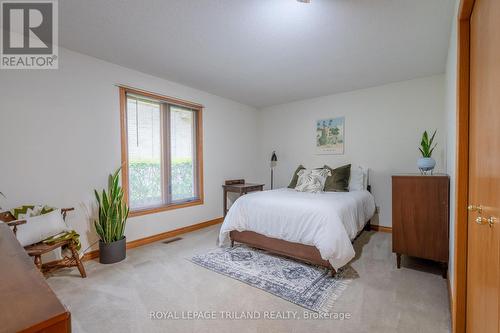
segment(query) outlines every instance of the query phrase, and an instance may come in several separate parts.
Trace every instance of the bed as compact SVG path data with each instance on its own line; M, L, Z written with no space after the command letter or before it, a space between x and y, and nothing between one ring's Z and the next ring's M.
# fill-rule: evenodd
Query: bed
M313 193L299 192L293 189L284 188L275 190L256 192L242 196L235 202L229 211L221 227L219 237L219 246L225 246L232 245L237 242L320 266L328 267L334 275L336 270L348 263L355 255L352 242L363 229L368 229L370 220L375 212L375 204L373 196L368 190L364 190L345 192L327 192Z

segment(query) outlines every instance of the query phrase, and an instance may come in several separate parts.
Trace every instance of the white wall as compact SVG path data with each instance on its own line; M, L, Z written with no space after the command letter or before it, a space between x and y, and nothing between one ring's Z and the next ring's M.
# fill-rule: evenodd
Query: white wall
M377 203L380 208L379 225L391 226L391 175L397 173L413 173L418 172L416 164L419 154L417 149L423 130L438 129L437 139L438 145L433 156L437 161L437 171L444 171L445 149L444 143L446 139L444 123L444 75L439 75L350 92L317 98L271 107L261 110L259 122L260 136L260 145L261 179L269 185L269 161L271 152L275 149L278 157L278 165L275 171L276 187L287 186L294 170L300 163L310 168L327 164L333 167L349 163L371 168L370 180ZM315 120L341 116L345 116L345 155L315 155Z
M0 190L7 195L7 200L0 200L3 207L29 203L44 203L60 207L73 206L78 210L70 216L69 222L81 235L84 249L97 239L91 221L94 188L104 188L108 174L121 164L118 88L114 85L119 83L204 104L204 171L205 205L197 206L129 219L126 232L129 241L222 216L222 195L220 186L225 179L242 177L250 181L260 180L269 185L268 161L272 150L276 150L279 159L275 174L276 186L286 186L297 164L315 167L327 164L335 167L349 162L371 168L371 182L380 212L380 225L391 226L391 175L395 173L417 172L416 165L420 135L424 129L438 129L438 146L434 156L437 161L437 171L450 171L450 152L445 156L445 141L454 141L445 135L445 76L441 75L390 84L382 86L312 99L271 107L258 111L253 108L210 94L67 50L60 49L60 70L20 71L1 71L0 76L0 182ZM346 155L314 155L315 121L320 118L346 116Z
M449 271L450 284L453 285L454 279L454 256L455 234L455 217L456 163L456 100L457 94L456 90L457 68L457 21L455 18L458 13L459 0L456 0L455 13L452 23L446 70L445 78L446 82L445 120L447 136L446 141L447 150L446 159L446 170L450 177L450 218Z
M60 49L60 70L0 71L0 189L8 198L0 202L0 206L13 206L30 203L41 203L62 207L74 207L78 210L69 216L69 222L81 235L84 248L97 239L87 212L93 201L93 189L106 187L107 174L121 165L120 146L120 121L118 88L113 85L119 83L203 104L205 108L203 118L204 142L204 173L205 205L139 217L130 218L126 230L127 240L133 240L222 216L222 194L221 185L224 179L242 177L251 181L256 178L257 110L235 102L64 49Z

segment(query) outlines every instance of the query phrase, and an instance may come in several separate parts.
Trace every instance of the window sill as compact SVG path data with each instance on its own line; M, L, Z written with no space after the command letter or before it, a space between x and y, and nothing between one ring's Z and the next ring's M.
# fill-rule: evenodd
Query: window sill
M194 206L200 205L204 204L203 199L197 199L192 201L181 203L172 204L160 206L159 207L147 208L138 210L130 211L129 213L129 217L135 217L144 215L153 214L165 211L173 210L178 209Z

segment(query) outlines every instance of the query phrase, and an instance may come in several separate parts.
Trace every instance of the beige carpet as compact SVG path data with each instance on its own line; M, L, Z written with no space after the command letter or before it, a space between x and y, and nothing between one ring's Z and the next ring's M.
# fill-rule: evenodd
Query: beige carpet
M219 226L214 226L199 231L184 235L182 240L166 244L160 242L128 251L127 261L112 265L101 265L94 261L86 262L88 279L80 279L77 271L68 269L58 272L47 280L61 300L72 312L73 332L282 332L450 332L450 319L446 280L440 276L439 267L426 262L403 258L403 269L395 269L395 257L391 252L391 234L376 232L365 233L355 241L358 257L350 264L360 275L349 286L337 301L333 311L347 319L330 318L322 319L303 319L311 312L266 292L208 270L192 263L185 259L201 251L214 248ZM167 319L150 320L152 311L161 311ZM226 317L248 317L252 315L261 319L231 320ZM201 315L215 319L193 320L188 317ZM268 319L273 316L278 317L288 316L290 319Z

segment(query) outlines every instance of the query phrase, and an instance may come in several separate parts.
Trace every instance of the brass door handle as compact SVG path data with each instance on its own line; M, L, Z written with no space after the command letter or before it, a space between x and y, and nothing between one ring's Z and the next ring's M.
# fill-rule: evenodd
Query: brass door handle
M476 223L480 225L488 223L489 226L492 227L498 221L496 217L491 216L487 218L485 218L480 216L475 219Z
M468 211L474 212L474 211L479 213L480 215L482 212L483 207L480 205L470 205L467 207Z
M497 219L495 217L491 216L487 219L487 221L490 227L492 227L495 223L497 223Z

